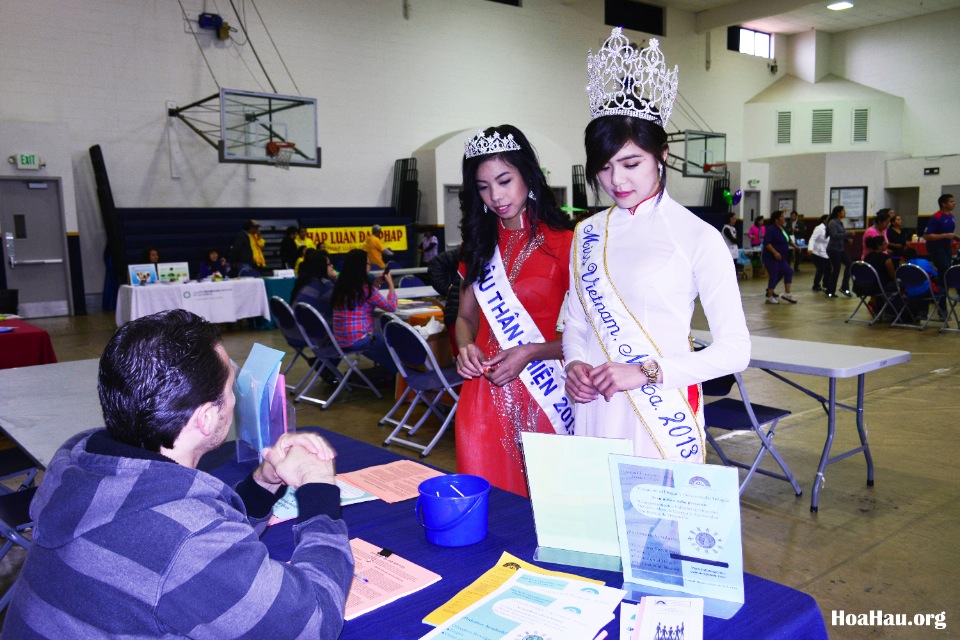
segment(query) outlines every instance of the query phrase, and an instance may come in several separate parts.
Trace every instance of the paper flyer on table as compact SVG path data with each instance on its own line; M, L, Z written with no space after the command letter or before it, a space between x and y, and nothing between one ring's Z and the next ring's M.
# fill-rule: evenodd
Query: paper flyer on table
M273 506L273 514L267 525L273 525L299 516L298 504L296 497L296 490L292 487L288 487L286 494ZM340 491L340 502L341 506L376 500L375 496L344 481L339 476L334 479Z
M615 495L625 582L735 603L744 603L738 473L735 468L713 465L703 465L614 455L610 457L610 469Z
M700 598L683 598L652 596L643 597L639 622L631 636L620 636L626 640L666 640L671 639L694 640L703 640L703 618L704 601Z
M503 552L496 565L488 570L448 601L422 619L424 623L435 626L439 625L497 589L513 576L519 568L542 575L555 576L574 579L596 584L603 584L603 581L590 579L563 572L551 571L526 562L507 552Z
M372 494L388 503L393 503L417 497L419 494L418 487L424 480L445 474L411 460L401 460L392 463L371 467L339 475L351 484Z
M350 539L350 544L354 557L354 577L347 597L345 611L345 620L349 620L422 589L440 580L441 576L415 564L389 551L378 547L358 538Z
M528 636L551 638L594 638L599 631L613 619L613 611L624 593L620 590L592 583L535 574L521 569L501 587L424 636L422 640L437 638L448 640L512 640L520 631Z
M636 629L639 625L637 624L638 618L638 612L639 606L635 603L622 602L620 606L620 613L619 617L620 629L620 638L623 640L631 640Z

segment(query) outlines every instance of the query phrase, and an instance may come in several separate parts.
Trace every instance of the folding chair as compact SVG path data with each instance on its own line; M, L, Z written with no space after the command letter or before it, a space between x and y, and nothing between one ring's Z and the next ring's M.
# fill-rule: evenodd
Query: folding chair
M929 275L917 265L906 263L899 266L896 271L896 279L899 287L904 293L904 306L891 326L913 328L923 331L932 319L935 311L940 322L945 323L946 319L944 311L944 293L935 293ZM928 311L925 318L917 318L910 307L912 303L925 303L933 306ZM917 295L910 295L906 292L911 288L922 287L926 284L926 289L924 293ZM909 323L899 321L905 310L910 318Z
M384 442L384 446L396 443L422 451L420 458L428 455L454 418L459 397L454 388L462 385L463 380L457 372L455 366L440 368L427 342L413 327L402 321L396 320L387 324L384 329L384 336L392 358L408 387L397 402L379 424L391 423L396 426ZM433 438L426 446L397 436L402 430L406 430L408 435L414 434L432 413L443 422ZM411 393L415 394L406 412L400 421L392 420L394 414ZM426 406L423 416L412 426L408 422L414 410L422 400ZM440 399L448 394L454 402L452 407L440 404Z
M0 495L0 536L5 540L0 548L0 560L16 545L28 551L32 545L31 541L23 536L21 532L33 526L29 511L29 507L37 488L33 487L27 489ZM0 611L4 610L12 597L16 582L13 583L0 599Z
M738 387L740 399L725 397L704 405L704 415L707 440L716 452L725 466L733 466L748 470L738 490L741 495L756 472L791 484L797 497L802 495L802 490L790 469L772 443L775 433L775 429L780 419L790 414L789 410L752 403L749 400L745 386L739 372L703 383L702 388L704 395L717 396L725 396L729 394L734 384ZM760 448L751 464L746 463L729 458L709 430L714 428L730 431L753 431L760 440ZM761 461L768 452L773 457L783 472L779 473L759 468Z
M240 270L237 277L242 278L261 278L262 274L257 270L251 267L245 267Z
M272 296L268 302L272 316L288 345L295 351L294 356L289 365L282 372L285 376L291 370L298 358L302 358L309 363L304 351L309 346L303 336L302 330L296 319L292 310L285 300L277 296ZM315 362L297 385L286 384L287 389L297 393L303 383L317 366Z
M893 314L897 314L897 308L900 301L899 291L887 291L882 287L879 276L875 269L871 264L861 261L856 261L851 264L850 272L854 282L853 292L859 297L859 303L850 316L846 319L844 323L857 322L863 322L873 325L882 319L888 310ZM866 308L873 316L870 320L862 319L854 319L861 308ZM869 306L869 300L872 296L882 303L878 309L874 309Z
M294 314L303 331L303 335L316 359L309 380L305 382L293 402L303 401L318 405L324 410L328 407L344 388L352 390L349 379L355 372L378 399L382 394L360 369L358 363L362 349L343 349L337 344L332 331L326 321L318 311L309 304L301 302L295 305ZM305 396L324 370L331 372L337 379L334 391L325 399ZM341 361L346 363L348 368L345 373L341 373L338 368ZM336 361L337 366L332 366L329 361Z
M0 495L17 491L21 491L33 487L33 482L40 469L36 462L18 447L15 446L7 449L0 450L0 482L24 475L20 485L17 489L12 489L0 483Z
M960 315L958 315L958 308L960 308L960 265L953 265L946 270L943 276L945 301L946 307L946 316L939 332L948 331L960 331ZM956 328L950 326L950 321L952 317ZM951 289L954 290L954 295L949 294Z
M401 264L397 261L393 260L388 260L385 265L385 269L387 267L392 270L395 270L403 268Z
M383 335L386 325L395 320L397 321L401 321L401 318L395 314L391 312L383 312L377 319L377 328L380 334Z
M405 275L401 277L397 286L400 288L406 287L425 286L425 283L418 277L414 275Z

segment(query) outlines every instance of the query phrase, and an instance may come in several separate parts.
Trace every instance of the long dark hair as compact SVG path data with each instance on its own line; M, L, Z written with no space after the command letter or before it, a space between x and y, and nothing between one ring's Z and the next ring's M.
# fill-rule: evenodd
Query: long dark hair
M829 213L828 222L833 220L838 219L840 212L846 208L842 205L838 205L833 207L830 214Z
M361 249L352 249L345 257L342 269L332 291L331 302L333 308L350 309L355 308L372 295L372 291L367 274L367 253Z
M666 188L666 165L663 157L667 147L667 135L662 126L649 120L626 115L609 115L594 119L586 127L584 140L587 159L585 167L586 177L598 199L601 188L598 174L616 153L628 142L632 142L651 155L657 163L659 176L657 192L658 202Z
M291 296L291 302L295 300L300 291L312 281L325 279L327 275L327 266L329 262L329 256L327 252L322 250L318 250L312 252L304 259L299 268L298 273Z
M528 198L526 204L526 224L529 229L529 241L535 237L537 228L540 221L555 230L572 229L572 223L557 207L554 194L547 184L535 151L523 133L512 125L505 124L484 130L484 135L491 136L496 132L504 139L510 134L521 149L463 159L461 200L462 214L460 226L462 241L462 259L466 267L465 284L469 285L479 277L483 267L493 256L498 237L498 218L495 214L483 211L483 202L477 186L476 175L480 166L491 159L498 158L518 171L528 191L532 191L534 198Z

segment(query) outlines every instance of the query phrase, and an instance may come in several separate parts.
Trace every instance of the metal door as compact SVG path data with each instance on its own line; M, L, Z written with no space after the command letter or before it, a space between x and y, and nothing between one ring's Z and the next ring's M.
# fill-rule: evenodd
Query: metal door
M19 314L25 317L40 317L70 315L69 277L60 180L47 178L33 179L0 179L0 235L3 247L3 265L8 289L19 290Z

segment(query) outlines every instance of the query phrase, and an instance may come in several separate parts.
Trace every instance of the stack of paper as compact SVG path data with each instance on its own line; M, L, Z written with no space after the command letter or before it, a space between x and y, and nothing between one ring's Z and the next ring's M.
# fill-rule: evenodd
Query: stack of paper
M441 638L449 640L499 640L518 636L553 638L593 638L615 617L613 612L625 593L621 590L577 579L542 575L519 568L514 575L502 586L424 636L422 640Z
M295 518L300 514L296 497L296 490L292 487L288 487L286 494L273 506L273 514L267 525L272 525ZM335 480L337 486L340 490L340 505L344 506L378 499L374 495L356 487L344 481L338 476Z
M372 494L389 504L417 497L419 493L418 488L421 482L432 477L443 475L443 473L411 460L401 460L391 463L370 467L360 470L343 474L339 476L351 484Z

